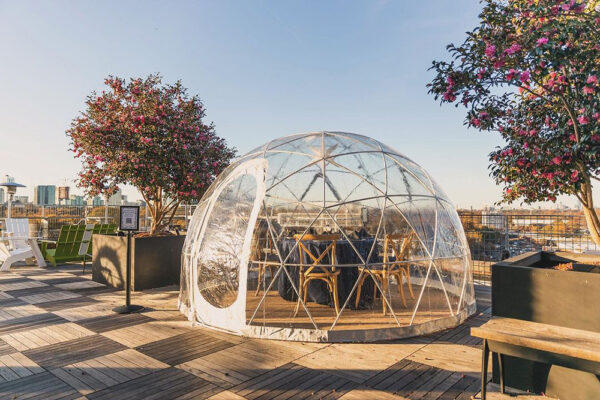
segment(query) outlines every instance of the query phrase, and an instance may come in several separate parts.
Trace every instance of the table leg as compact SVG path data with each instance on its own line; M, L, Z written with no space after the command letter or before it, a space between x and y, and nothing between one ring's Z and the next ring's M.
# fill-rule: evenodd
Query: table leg
M504 369L504 357L501 353L497 353L496 352L498 361L499 369L500 388L502 394L505 394Z
M488 370L489 352L489 348L488 344L487 339L483 340L482 362L481 385L481 400L486 400L486 394L487 374Z
M39 267L46 267L46 263L42 255L40 250L36 239L28 239L28 243L30 246Z

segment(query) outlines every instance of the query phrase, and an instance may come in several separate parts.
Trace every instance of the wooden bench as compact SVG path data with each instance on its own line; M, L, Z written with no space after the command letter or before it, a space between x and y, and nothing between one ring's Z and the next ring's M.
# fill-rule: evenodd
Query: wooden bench
M499 317L493 317L490 321L479 327L471 327L471 335L483 339L482 372L481 378L482 382L481 399L485 400L486 396L487 370L490 352L497 357L499 369L501 393L505 393L503 355L511 356L554 365L600 374L600 333L545 324L515 319Z

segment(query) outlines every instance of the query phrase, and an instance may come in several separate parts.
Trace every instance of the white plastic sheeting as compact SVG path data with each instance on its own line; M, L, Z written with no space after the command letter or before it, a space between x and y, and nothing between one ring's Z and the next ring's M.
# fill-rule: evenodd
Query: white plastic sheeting
M470 255L461 223L452 203L425 170L402 154L368 137L341 132L318 132L290 136L271 141L235 161L215 181L202 198L191 220L183 251L180 300L180 309L193 321L203 325L244 335L291 340L326 341L367 341L419 335L450 327L460 323L475 311ZM325 302L296 300L298 291L295 282L298 265L294 260L299 248L289 245L292 235L310 233L337 233L341 240L339 248L355 254L337 254L335 261L348 283L340 295L343 306L338 315ZM385 240L395 235L411 238L409 255L404 262L410 274L410 279L387 278L396 289L385 292L380 282L373 280L371 296L366 292L355 302L358 277L384 267L381 256ZM402 286L408 300L399 297ZM286 303L285 286L291 296ZM260 266L266 271L261 276L257 272ZM408 297L408 285L414 292Z

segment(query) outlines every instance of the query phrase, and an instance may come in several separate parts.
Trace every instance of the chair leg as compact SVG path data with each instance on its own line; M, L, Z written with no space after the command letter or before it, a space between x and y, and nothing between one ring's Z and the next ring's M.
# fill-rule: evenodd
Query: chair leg
M337 275L334 275L332 278L333 287L332 294L334 302L334 306L336 311L336 315L339 315L340 311L339 302L338 290L338 286Z
M407 266L401 269L401 271L403 271L406 276L407 285L409 290L409 292L411 299L415 299L414 293L412 289L412 286L410 278L410 268L407 264Z
M486 394L487 374L488 370L489 352L489 348L488 343L486 338L483 341L482 361L481 384L481 400L486 400Z
M257 288L255 294L255 296L258 296L260 292L261 286L261 282L262 276L264 273L263 268L265 268L261 265L259 265L258 268L258 277Z
M386 274L384 274L381 279L382 285L382 297L381 299L382 303L383 315L387 315L387 307L385 299L387 298L387 296L389 289L389 276Z
M505 394L505 381L504 362L504 358L503 354L497 353L496 354L497 358L499 367L500 383L500 387L502 395L503 394Z
M358 309L359 304L362 290L362 286L365 280L365 274L363 271L363 275L360 278L357 284L357 290L355 300L355 308Z

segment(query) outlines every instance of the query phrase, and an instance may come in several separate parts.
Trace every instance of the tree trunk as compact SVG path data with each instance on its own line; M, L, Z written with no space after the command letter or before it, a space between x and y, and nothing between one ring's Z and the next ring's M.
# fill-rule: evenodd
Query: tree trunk
M600 247L600 230L598 226L598 217L596 211L592 208L586 207L588 206L583 206L583 210L586 220L589 232L592 239L596 245Z
M594 206L592 188L591 181L588 176L585 182L582 186L581 192L581 196L580 200L582 204L583 208L584 215L586 219L587 226L591 237L595 244L600 247L600 220Z

